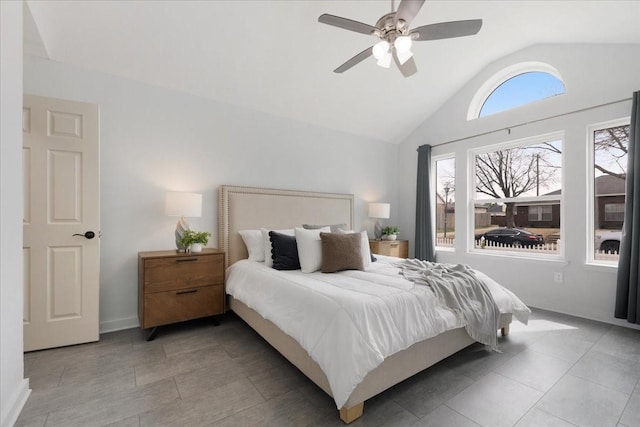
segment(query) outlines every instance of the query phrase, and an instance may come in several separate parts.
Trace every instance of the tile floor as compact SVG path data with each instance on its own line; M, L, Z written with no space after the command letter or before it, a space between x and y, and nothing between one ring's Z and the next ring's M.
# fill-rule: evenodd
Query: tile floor
M217 328L207 319L162 328L154 341L146 342L142 332L136 329L101 335L101 342L25 354L25 371L33 391L16 426L307 426L342 426L332 400L292 366L237 317L229 313ZM627 426L640 427L640 331L608 325L535 309L528 327L514 322L510 336L500 339L501 353L488 353L479 345L472 346L366 402L364 416L353 426L519 426Z

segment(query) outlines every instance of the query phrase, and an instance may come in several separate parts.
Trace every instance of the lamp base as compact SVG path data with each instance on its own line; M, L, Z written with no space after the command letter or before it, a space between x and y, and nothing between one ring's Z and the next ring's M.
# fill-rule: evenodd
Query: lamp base
M380 221L381 220L376 220L375 226L374 229L374 235L376 240L381 240L382 234L382 225Z
M175 233L175 240L178 253L179 252L187 252L188 248L182 245L181 241L183 237L186 230L189 230L189 226L184 217L181 217L176 226Z

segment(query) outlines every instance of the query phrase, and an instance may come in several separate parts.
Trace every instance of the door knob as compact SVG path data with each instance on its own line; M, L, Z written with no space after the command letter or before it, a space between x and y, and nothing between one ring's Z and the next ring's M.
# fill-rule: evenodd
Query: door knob
M92 231L88 231L83 234L78 234L80 233L73 234L73 236L82 236L88 239L92 239L95 237L95 233Z

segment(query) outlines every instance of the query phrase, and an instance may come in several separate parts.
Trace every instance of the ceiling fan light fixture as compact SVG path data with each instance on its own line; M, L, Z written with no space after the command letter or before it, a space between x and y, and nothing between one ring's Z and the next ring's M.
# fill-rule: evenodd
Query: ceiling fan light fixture
M391 12L385 14L379 18L375 25L370 25L350 19L325 13L318 18L318 22L358 33L376 37L377 41L373 46L369 47L351 58L333 71L337 73L341 73L352 68L369 57L374 55L379 66L389 68L392 60L398 65L403 77L409 77L418 71L411 50L413 41L425 41L446 39L474 35L478 33L482 27L483 19L476 19L434 23L411 28L412 22L424 4L426 0L397 0L400 4L395 8L395 0L391 0Z
M412 46L412 38L409 36L400 36L395 39L394 44L395 49L398 53L405 52L409 52Z
M385 54L389 53L390 45L387 41L383 40L373 46L372 52L374 57L379 61L385 56Z
M413 55L413 54L410 50L408 51L396 51L397 56L398 60L402 66L406 61L408 61Z
M377 65L382 67L385 68L390 68L392 57L391 52L387 51L382 57L378 59L377 64Z

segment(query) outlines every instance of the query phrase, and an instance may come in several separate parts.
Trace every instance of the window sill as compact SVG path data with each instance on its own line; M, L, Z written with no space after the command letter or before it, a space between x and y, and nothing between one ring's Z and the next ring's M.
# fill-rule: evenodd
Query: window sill
M585 263L585 267L590 270L597 271L605 271L610 272L617 271L618 267L618 264L616 263L607 264L603 263L599 263L594 261L590 261Z

